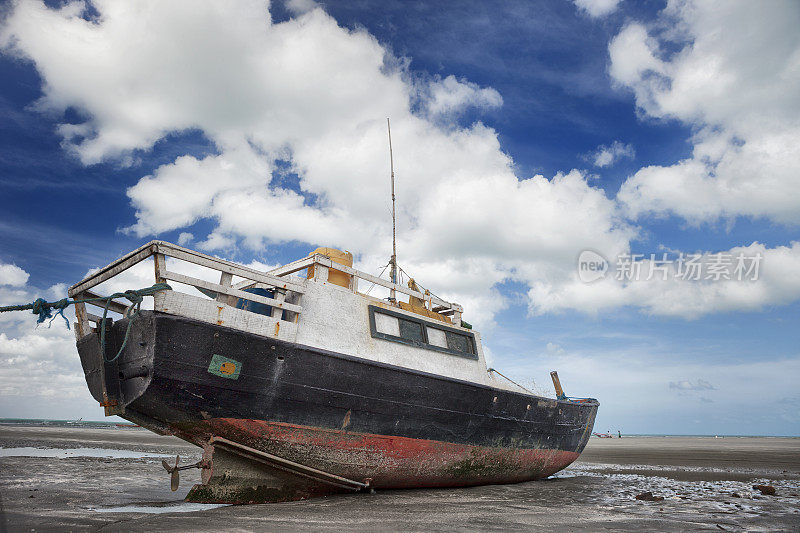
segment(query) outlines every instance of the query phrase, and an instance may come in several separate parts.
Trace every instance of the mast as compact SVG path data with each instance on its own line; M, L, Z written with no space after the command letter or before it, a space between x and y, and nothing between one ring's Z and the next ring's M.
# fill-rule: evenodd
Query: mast
M392 217L392 228L393 232L392 237L392 254L390 260L390 273L392 284L397 284L396 239L396 227L395 196L395 179L393 165L393 159L391 135L390 122L389 118L387 116L387 125L389 144L390 158L391 180ZM396 301L396 292L393 287L390 291L390 301Z

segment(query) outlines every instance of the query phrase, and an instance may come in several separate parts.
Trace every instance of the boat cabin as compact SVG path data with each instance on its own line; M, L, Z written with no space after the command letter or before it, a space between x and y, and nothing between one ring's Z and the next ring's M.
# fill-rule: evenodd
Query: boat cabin
M154 281L169 283L173 290L158 291L154 297L154 310L345 355L409 369L519 392L526 390L497 376L487 368L479 334L462 321L463 307L421 290L413 279L405 286L353 269L351 253L321 247L298 261L264 272L162 241L152 241L86 278L70 289L70 296L76 299L97 297L100 290L130 268L142 268L141 263L152 258ZM76 335L79 341L103 318L87 310L88 304L76 304ZM374 285L389 291L389 298L380 298L366 293ZM125 305L113 301L108 310L121 314L125 312Z

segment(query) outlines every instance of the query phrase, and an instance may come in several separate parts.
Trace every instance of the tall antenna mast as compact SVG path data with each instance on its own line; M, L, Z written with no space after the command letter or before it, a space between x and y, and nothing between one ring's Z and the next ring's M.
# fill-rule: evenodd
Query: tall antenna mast
M390 261L391 271L390 269L391 280L393 284L397 284L397 272L396 249L396 223L395 200L395 179L393 165L393 159L391 135L391 131L389 118L387 116L387 126L389 143L391 176L391 187L393 236L392 247L392 254ZM390 301L396 301L396 292L393 287L390 292Z

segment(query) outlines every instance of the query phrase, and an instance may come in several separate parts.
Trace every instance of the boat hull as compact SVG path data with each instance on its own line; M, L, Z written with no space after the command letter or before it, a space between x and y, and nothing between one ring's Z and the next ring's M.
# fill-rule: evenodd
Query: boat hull
M205 448L207 466L214 462L213 438L222 438L279 458L379 488L439 487L521 482L548 476L566 467L580 455L591 434L597 409L597 402L579 403L553 400L475 384L255 335L212 324L155 312L144 312L132 326L129 341L117 361L104 363L94 332L79 341L79 350L90 389L97 400L113 406L121 416L158 432L173 434ZM231 491L204 497L200 489L197 500L238 502L263 500ZM106 354L115 354L127 327L126 320L111 325ZM276 500L323 492L308 488L269 498ZM219 468L209 468L204 480L219 474Z

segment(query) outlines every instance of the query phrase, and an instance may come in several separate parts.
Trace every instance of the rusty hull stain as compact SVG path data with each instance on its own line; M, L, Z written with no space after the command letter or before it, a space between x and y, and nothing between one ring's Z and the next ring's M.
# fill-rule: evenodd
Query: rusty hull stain
M362 481L371 477L371 487L378 488L454 487L482 484L522 482L546 477L564 468L578 458L579 453L565 450L478 446L396 436L369 434L267 421L225 418L216 418L179 425L174 428L183 438L202 446L212 436L219 436L301 464L354 480ZM346 414L343 429L349 420Z

